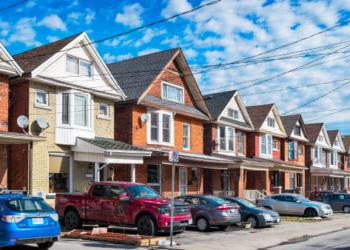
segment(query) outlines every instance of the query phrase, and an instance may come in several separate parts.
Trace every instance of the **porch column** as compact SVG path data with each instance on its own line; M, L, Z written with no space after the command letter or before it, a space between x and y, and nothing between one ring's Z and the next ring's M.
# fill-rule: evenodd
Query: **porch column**
M134 183L136 182L136 171L135 164L131 164L131 182Z
M274 192L275 194L282 193L282 172L280 171L274 171Z
M270 193L270 186L269 171L262 171L262 190L263 188L266 192Z
M243 198L244 182L244 169L240 168L236 169L235 170L235 175L236 173L235 180L235 184L234 189L235 193L235 197L238 197Z
M100 163L95 163L94 174L95 178L94 181L100 181L99 165L99 164Z

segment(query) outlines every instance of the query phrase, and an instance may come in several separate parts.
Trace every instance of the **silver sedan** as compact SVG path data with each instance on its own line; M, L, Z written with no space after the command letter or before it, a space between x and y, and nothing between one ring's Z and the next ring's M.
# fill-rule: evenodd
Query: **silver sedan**
M309 217L317 217L315 216L324 217L329 216L333 214L332 208L327 204L320 202L316 201L312 201L300 195L292 194L277 194L266 197L265 199L257 199L256 203L260 206L274 210L280 214L293 215L301 215Z

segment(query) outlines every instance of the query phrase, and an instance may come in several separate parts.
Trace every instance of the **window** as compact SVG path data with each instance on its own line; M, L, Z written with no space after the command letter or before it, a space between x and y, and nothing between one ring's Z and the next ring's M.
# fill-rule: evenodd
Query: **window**
M219 139L220 150L225 151L234 151L234 129L230 127L219 127L219 136L218 141Z
M147 168L147 184L156 190L156 191L161 192L161 177L160 179L161 173L161 167L157 165L148 165Z
M78 75L90 77L92 76L92 63L91 63L81 60L67 56L66 59L66 71L73 74Z
M163 91L162 90L163 95L162 96L163 98L178 102L183 102L183 88L180 87L175 85L167 84L163 83L162 85Z
M238 147L238 153L242 153L242 154L244 153L243 148L243 134L240 132L238 132L237 135L238 139L237 137Z
M339 146L338 140L336 139L334 143L335 146Z
M100 103L99 106L99 114L100 116L104 116L108 117L109 115L109 111L108 113L109 107L108 105L104 103Z
M276 201L284 201L284 197L281 195L277 195L279 196L271 196L273 197L270 197Z
M293 142L289 142L288 145L288 157L289 159L293 159Z
M79 95L75 94L74 99L74 124L80 126L87 126L87 97L83 95Z
M314 152L314 161L315 163L319 162L318 159L318 148L316 147L313 148Z
M267 155L272 156L272 137L271 135L263 134L264 135L260 135L260 153L263 155Z
M183 149L188 149L189 151L190 147L190 125L186 124L183 124Z
M338 157L338 153L335 151L334 151L330 153L331 155L331 165L337 166L339 160Z
M294 173L290 173L290 189L294 190L295 188L295 174Z
M226 138L225 131L225 127L220 127L219 134L220 132L220 150L226 150Z
M268 126L273 127L275 127L275 119L268 117Z
M198 173L198 169L196 168L192 168L191 173L192 173L191 178L193 179L197 179Z
M314 185L316 189L317 191L318 189L318 176L314 176ZM315 192L314 194L316 194Z
M95 185L93 189L92 194L91 196L98 197L103 197L105 196L105 192L107 188L107 185Z
M276 151L278 151L278 141L277 140L273 140L273 149Z
M229 109L228 110L228 116L233 118L238 119L238 111L237 110Z
M152 113L151 116L151 140L154 141L158 141L158 114L156 113Z
M334 154L334 152L329 153L331 154L331 165L335 165Z
M303 147L298 147L298 154L302 155L303 153Z
M69 119L68 121L69 117L69 93L62 93L62 124L69 124Z
M298 160L296 159L298 159L298 142L296 141L294 141L294 159Z
M295 135L300 135L300 127L296 126L294 130Z
M285 202L288 202L295 203L299 200L293 196L284 196Z
M50 212L54 210L47 203L42 200L36 199L11 199L13 200L9 200L5 201L6 206L11 210L14 212L21 213L31 213L46 212Z
M297 160L298 158L298 142L296 141L290 141L288 144L288 158L291 159Z
M163 142L170 143L170 116L168 115L163 115Z
M123 187L119 186L112 186L110 191L109 198L115 198L117 199L121 196L119 195L123 195L123 197L129 197L129 196Z
M321 135L319 135L319 139L318 137L319 141L323 141L323 136Z
M225 191L230 190L230 174L229 170L221 170L221 190Z
M42 105L48 106L48 92L41 90L36 90L36 103Z
M234 130L232 128L228 128L228 149L229 151L233 151L234 149Z

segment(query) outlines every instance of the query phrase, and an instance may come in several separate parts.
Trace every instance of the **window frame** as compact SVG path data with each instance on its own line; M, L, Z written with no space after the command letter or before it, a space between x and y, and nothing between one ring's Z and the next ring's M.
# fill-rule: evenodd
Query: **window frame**
M35 101L34 106L36 108L40 108L45 109L52 110L52 107L49 106L49 95L48 91L47 91L40 89L36 89L35 97ZM43 94L45 95L45 99L46 103L42 104L44 103L38 103L37 100L38 100L37 95L39 93Z
M66 55L65 72L72 75L76 76L81 76L93 79L94 65L94 63L90 61L75 57L76 56ZM78 60L78 69L77 67L78 71L77 74L70 72L67 71L67 57L77 60ZM80 61L82 61L91 65L91 76L83 75L85 76L81 75L80 75L81 69L80 70L81 65Z
M218 135L217 142L219 143L218 150L218 151L231 153L235 153L236 148L235 141L235 129L234 127L226 126L219 126L218 128L218 132L219 130L217 137ZM222 139L226 140L225 141L225 149L222 149L221 145ZM232 131L233 138L231 139L229 137L229 130L233 130ZM225 133L225 134L224 138L221 137L221 129L223 129ZM232 150L228 149L230 148L230 140L232 140L233 144L232 145Z
M318 138L319 141L322 142L324 141L324 139L323 135L319 135Z
M241 132L237 132L237 153L240 154L244 154L244 134ZM241 135L241 137L242 141L240 143L239 141L239 137L240 139L239 135ZM241 147L242 151L240 153L240 145L241 143Z
M185 99L184 91L184 87L171 83L164 81L162 81L161 84L161 98L164 99L175 102L184 104L185 103L184 99ZM164 92L164 86L168 86L172 87L181 91L180 94L180 101L175 100L171 99L168 98L168 90L166 91L167 95L166 97L163 96Z
M273 151L279 151L278 146L278 140L274 139L273 140L272 147ZM275 148L275 144L276 142L276 146Z
M303 155L304 154L304 150L303 147L299 146L298 147L298 153L299 155ZM300 149L302 150L299 150Z
M228 108L228 117L236 119L240 118L239 117L238 110L232 109L233 108ZM232 111L232 115L230 114Z
M191 125L186 123L183 123L183 133L184 131L184 127L187 126L188 128L188 133L187 137L184 136L184 132L183 135L183 139L185 139L185 137L188 141L188 147L184 147L184 143L183 146L183 150L191 150Z
M152 109L153 108L149 108L147 111L148 116L151 118L153 114L158 114L158 134L157 141L151 140L151 119L149 125L147 125L147 144L152 145L162 145L174 147L174 113L169 111ZM170 141L169 143L165 142L163 142L163 115L167 115L170 116L169 123L170 129L169 127L170 133Z
M96 117L96 118L101 119L111 120L109 113L110 115L110 109L108 104L104 103L99 103L99 112L97 116ZM102 115L100 114L101 108L101 106L105 106L107 111L107 114L106 115Z
M301 136L301 130L300 126L295 126L294 129L294 134L298 136ZM297 134L297 130L298 128L298 132Z
M260 134L259 137L259 155L262 156L266 156L270 158L272 158L273 147L272 143L273 145L273 139L272 135L266 134ZM261 148L262 150L262 145L264 145L265 145L265 153L262 153ZM262 143L261 137L265 137L265 143L263 144ZM271 146L271 154L269 154L269 146ZM271 144L269 144L269 139L267 138L271 138Z
M268 117L267 120L267 124L270 128L271 127L275 128L275 119L271 117ZM272 122L272 127L271 125Z
M334 146L338 146L337 147L339 146L339 142L338 139L335 139Z

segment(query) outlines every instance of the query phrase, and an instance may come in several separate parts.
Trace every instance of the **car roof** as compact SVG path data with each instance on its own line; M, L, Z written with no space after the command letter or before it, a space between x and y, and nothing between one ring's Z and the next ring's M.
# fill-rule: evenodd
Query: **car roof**
M99 184L114 185L121 185L128 186L137 185L141 185L145 186L145 184L143 183L139 183L127 182L111 181L102 181L100 182L95 182L92 184Z
M4 194L6 193L1 193L0 196L0 200L7 200L14 199L31 198L39 199L43 200L43 198L38 197L34 196L19 194L8 193Z
M271 197L280 195L287 196L299 196L299 194L293 194L285 193L282 193L278 194L274 194L269 197Z

